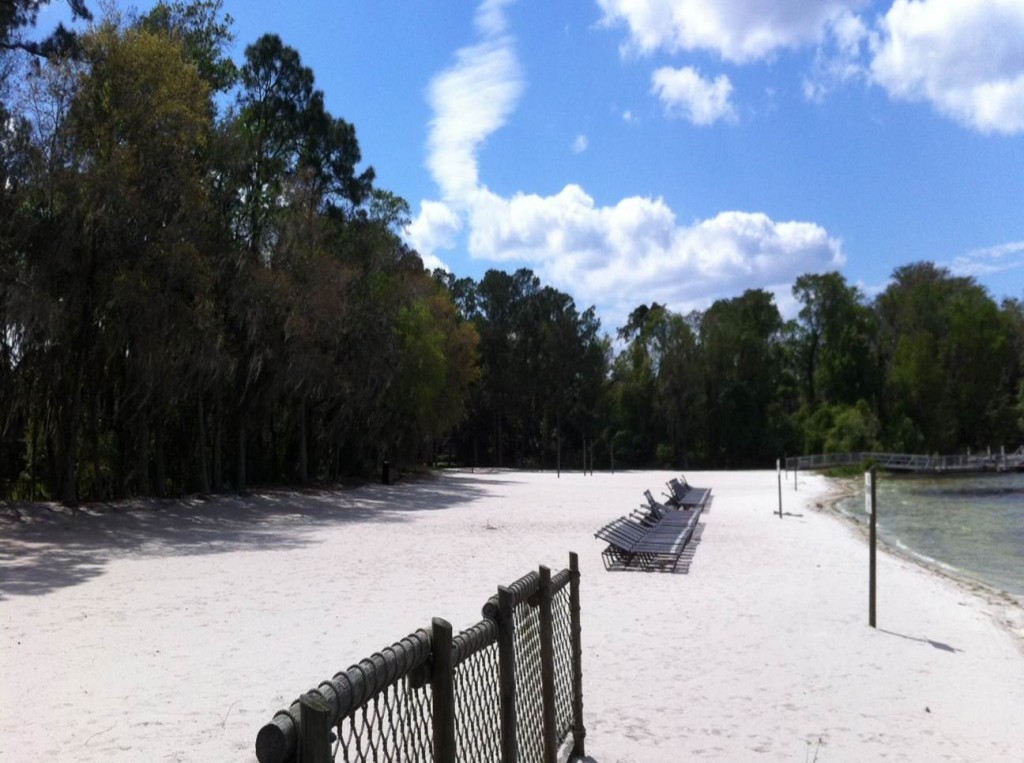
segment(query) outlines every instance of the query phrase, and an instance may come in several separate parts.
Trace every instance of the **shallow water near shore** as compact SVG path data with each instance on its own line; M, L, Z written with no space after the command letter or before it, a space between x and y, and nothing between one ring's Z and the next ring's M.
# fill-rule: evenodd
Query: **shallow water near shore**
M879 471L876 491L879 535L882 540L958 576L976 580L1019 597L1024 597L1024 473L980 474L967 476L953 475L896 475ZM839 501L836 509L862 523L866 523L863 479L854 480L855 493Z

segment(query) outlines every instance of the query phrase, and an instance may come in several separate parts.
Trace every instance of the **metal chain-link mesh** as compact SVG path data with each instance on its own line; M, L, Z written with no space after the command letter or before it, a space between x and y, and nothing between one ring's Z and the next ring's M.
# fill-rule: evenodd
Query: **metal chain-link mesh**
M559 745L565 740L572 729L573 720L572 709L572 655L570 599L568 585L556 593L552 600L552 609L555 700L556 732L557 741Z
M415 688L409 678L405 677L393 683L362 706L340 720L337 727L338 743L335 753L335 760L350 763L369 761L384 763L428 763L432 757L431 695L429 683Z
M543 735L543 703L541 665L539 608L524 602L514 609L515 631L516 732L520 757L525 762L542 761L544 756Z
M497 642L493 642L490 646L474 654L455 668L454 675L457 760L466 763L500 763L500 720L498 650Z
M433 699L430 683L429 643L425 632L419 631L385 651L365 660L320 686L335 703L343 695L361 703L346 712L336 724L337 742L333 756L337 763L431 763L433 750ZM453 639L456 755L459 763L498 763L501 758L500 670L496 620L487 618ZM513 584L519 603L513 608L515 664L515 721L519 760L523 763L539 763L544 760L540 606L527 600L536 590L536 574L532 573ZM551 597L556 737L559 746L568 738L573 726L572 691L573 687L570 592L565 584ZM276 740L292 722L294 706L280 724L281 734L273 723L263 728Z

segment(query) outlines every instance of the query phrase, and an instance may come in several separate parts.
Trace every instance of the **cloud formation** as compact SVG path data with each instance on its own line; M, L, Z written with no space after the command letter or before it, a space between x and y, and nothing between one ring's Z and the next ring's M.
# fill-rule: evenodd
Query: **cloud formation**
M1007 271L1024 268L1024 241L1016 241L976 250L970 252L954 259L951 268L957 275L984 276Z
M575 138L571 147L573 154L581 154L587 150L589 143L587 136L579 133Z
M697 70L691 67L677 69L670 67L661 67L652 74L652 90L662 102L668 115L684 118L694 124L703 126L711 125L720 120L735 122L737 118L735 110L730 100L733 88L728 76L720 75L713 81L702 78Z
M627 28L623 51L640 55L709 52L736 66L768 61L785 51L814 50L813 62L803 83L804 95L819 102L832 91L852 81L864 81L881 87L893 100L929 102L939 113L981 133L1024 133L1024 4L1017 0L895 0L879 18L864 13L870 3L861 0L598 0L606 26Z
M482 39L478 44L457 50L455 64L431 81L428 98L434 114L429 129L427 166L446 200L459 200L467 198L479 183L477 154L485 138L503 126L517 103L523 88L521 71L510 38L507 34L504 10L509 0L486 0L477 10L476 25Z
M981 132L1019 133L1024 131L1024 3L1004 0L896 0L882 20L872 47L871 78L896 100L929 101L940 113Z
M711 52L730 62L740 64L767 59L783 49L793 49L822 42L830 25L837 19L864 5L863 0L765 0L761 2L746 0L597 0L604 13L604 22L612 26L625 24L629 31L629 40L624 50L648 54L658 51L673 53L701 51Z
M583 304L597 304L605 320L622 320L638 301L656 300L679 310L709 305L714 299L758 287L784 292L799 274L837 268L844 262L840 242L815 222L777 221L760 212L725 211L709 219L682 225L663 199L633 196L601 206L579 185L570 183L557 193L549 196L519 192L508 198L492 192L480 180L478 156L488 136L506 123L523 89L520 68L502 11L505 3L489 2L480 7L477 26L482 41L457 51L454 64L434 78L428 91L434 114L431 122L427 164L441 192L443 201L425 201L407 233L410 242L427 258L462 241L473 258L516 267L530 267L549 283L571 292ZM659 93L670 107L684 109L688 118L705 123L734 117L729 100L731 85L726 77L706 82L693 70L669 70L657 80L662 83ZM579 137L574 148L586 148Z

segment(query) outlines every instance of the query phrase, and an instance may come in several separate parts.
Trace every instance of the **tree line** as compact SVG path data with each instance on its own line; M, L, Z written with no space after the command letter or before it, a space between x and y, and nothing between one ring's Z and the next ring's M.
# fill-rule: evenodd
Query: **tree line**
M354 125L330 113L299 53L273 34L250 43L237 65L225 53L234 38L219 0L159 3L144 16L105 18L77 36L61 28L40 42L26 38L41 2L17 0L0 24L0 499L102 500L127 496L241 490L254 483L299 484L374 473L382 460L510 467L764 467L783 454L876 449L948 453L963 447L1020 443L1024 437L1024 306L1016 299L997 304L978 283L925 261L897 268L885 290L871 300L837 273L804 275L792 287L800 314L784 321L771 293L755 289L684 315L656 303L639 305L613 337L604 332L593 307L585 309L529 271L489 271L479 280L429 271L400 237L410 215L406 201L381 187L362 159Z
M531 271L488 272L479 283L448 277L449 288L465 319L474 323L480 336L481 380L471 388L467 418L449 442L461 463L553 468L560 463L578 469L595 461L602 467L765 467L782 455L878 450L919 453L953 453L964 447L1019 446L1024 440L1024 304L1011 298L998 306L979 284L926 261L897 267L887 288L871 300L837 272L803 275L791 289L800 309L796 319L784 320L770 293L757 288L684 315L656 303L637 306L612 340L602 334L592 309L578 314L570 298L540 284Z
M238 66L225 54L233 35L219 0L159 3L143 17L105 18L77 37L63 31L60 45L27 43L25 33L40 3L21 1L19 14L4 16L0 178L0 497L90 499L245 488L252 482L296 482L359 473L389 454L415 453L421 441L441 436L462 418L467 391L477 375L475 328L461 319L448 293L397 235L408 221L408 204L376 183L372 168L363 166L354 126L329 112L311 70L274 34L248 45Z

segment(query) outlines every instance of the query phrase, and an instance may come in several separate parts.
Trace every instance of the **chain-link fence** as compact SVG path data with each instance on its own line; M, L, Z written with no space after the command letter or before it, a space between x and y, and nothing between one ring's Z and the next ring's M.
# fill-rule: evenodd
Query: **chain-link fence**
M483 607L484 619L453 637L449 623L436 618L429 632L422 629L327 680L275 715L258 733L255 750L260 763L310 763L379 761L383 763L554 763L559 749L572 736L570 759L584 757L578 559L571 553L569 568L552 575L545 566L500 589Z

